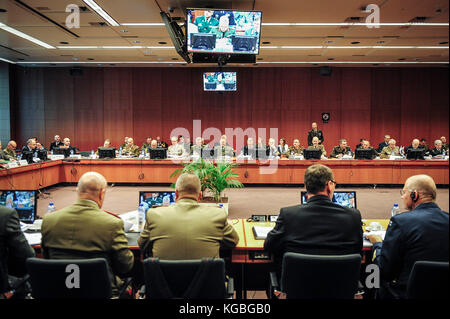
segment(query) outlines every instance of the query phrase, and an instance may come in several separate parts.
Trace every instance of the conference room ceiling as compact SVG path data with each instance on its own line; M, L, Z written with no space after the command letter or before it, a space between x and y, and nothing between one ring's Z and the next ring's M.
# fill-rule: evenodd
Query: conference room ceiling
M94 1L120 25L114 27L81 0L0 0L0 60L26 66L67 66L71 65L88 66L152 66L185 67L205 66L205 64L186 64L174 49L167 31L162 23L159 6L164 11L172 10L171 16L179 18L179 23L184 23L185 8L200 8L211 7L221 9L254 10L263 12L260 50L256 63L244 66L310 66L314 65L349 66L438 66L448 67L449 55L448 45L449 31L449 4L447 0L371 0L366 2L359 0L319 0L311 1L289 0L240 0L236 1L160 0L96 0ZM354 23L365 23L369 13L362 11L368 4L376 4L379 8L381 25L377 28L366 25L354 25ZM65 10L70 3L80 7L80 27L68 29L66 19L70 13ZM45 43L37 44L5 30L5 25ZM136 23L155 23L158 25L128 25ZM411 22L421 22L421 25L406 25ZM404 25L382 25L388 23L401 23ZM297 25L306 24L335 24L331 25Z

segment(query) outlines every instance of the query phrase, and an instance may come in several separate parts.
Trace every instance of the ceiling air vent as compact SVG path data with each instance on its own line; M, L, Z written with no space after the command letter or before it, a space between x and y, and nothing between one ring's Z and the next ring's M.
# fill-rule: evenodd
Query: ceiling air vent
M415 23L422 23L426 22L429 18L429 17L422 16L418 16L414 18L408 21L408 22ZM409 26L403 26L399 28L403 29L407 29L411 27Z

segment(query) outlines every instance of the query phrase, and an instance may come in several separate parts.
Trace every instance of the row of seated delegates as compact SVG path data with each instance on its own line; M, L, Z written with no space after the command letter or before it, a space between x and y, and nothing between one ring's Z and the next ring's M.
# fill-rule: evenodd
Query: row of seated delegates
M392 216L383 241L381 237L369 234L366 238L372 242L376 257L374 261L380 269L381 281L380 288L377 293L377 298L384 299L405 298L407 282L413 266L416 261L449 261L449 217L448 212L442 211L435 202L437 189L433 179L426 175L416 175L408 178L401 193L404 208L408 211ZM281 208L274 229L269 232L264 243L265 250L273 254L278 272L280 272L283 253L290 252L317 255L335 255L360 254L363 246L363 236L361 224L361 214L359 210L343 207L332 202L332 199L336 184L332 170L325 165L317 164L307 168L304 176L305 186L308 193L307 204Z

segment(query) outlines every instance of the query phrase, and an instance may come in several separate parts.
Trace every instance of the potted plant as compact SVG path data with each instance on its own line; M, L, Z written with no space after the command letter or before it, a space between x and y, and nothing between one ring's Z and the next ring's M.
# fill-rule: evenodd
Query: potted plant
M228 200L222 197L222 192L228 188L241 188L244 186L241 182L237 180L238 175L233 169L239 165L237 163L229 162L218 162L214 163L209 161L206 161L200 158L196 161L183 164L185 167L175 170L169 177L175 177L180 175L183 173L190 173L195 174L199 177L201 184L201 190L204 195L203 200L208 201L208 197L206 195L211 195L212 200L215 202L225 202ZM174 183L171 187L175 187Z

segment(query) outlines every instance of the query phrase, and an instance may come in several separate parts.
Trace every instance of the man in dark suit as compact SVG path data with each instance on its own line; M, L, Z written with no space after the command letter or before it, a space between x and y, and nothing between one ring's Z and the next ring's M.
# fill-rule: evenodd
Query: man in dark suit
M384 147L390 146L389 145L390 135L386 135L384 136L384 140L383 142L379 144L378 148L375 150L379 153L381 153Z
M340 206L331 201L336 185L331 169L324 165L318 164L308 167L305 173L305 185L308 192L308 200L306 204L282 208L274 228L269 233L264 244L264 249L274 254L276 264L280 267L283 254L287 252L293 252L317 255L339 255L361 253L363 242L361 220L361 215L358 210Z
M314 137L317 137L319 140L319 144L322 144L324 140L324 137L322 131L317 129L317 123L315 122L313 123L312 124L312 130L308 132L308 146L312 146L313 144L312 140L313 140Z
M51 143L49 149L49 151L53 151L53 149L58 148L64 145L59 135L55 135L54 140L55 141Z
M382 299L405 298L408 279L413 266L416 261L449 261L449 213L441 210L435 202L436 198L436 186L432 178L426 175L415 175L407 179L401 193L404 206L409 212L402 213L392 217L388 227L383 242L380 236L371 235L366 237L372 242L376 257L374 262L380 267L381 283L378 295Z
M18 278L10 275L8 269L8 257L10 257L14 260L12 264L16 265L23 270L25 269L25 262L27 258L34 256L34 250L29 245L20 227L19 217L17 213L14 209L7 208L3 206L0 206L0 298L6 292L10 291L12 286L18 281Z

